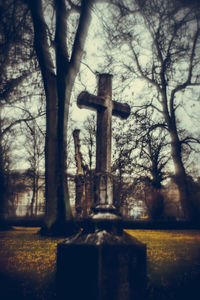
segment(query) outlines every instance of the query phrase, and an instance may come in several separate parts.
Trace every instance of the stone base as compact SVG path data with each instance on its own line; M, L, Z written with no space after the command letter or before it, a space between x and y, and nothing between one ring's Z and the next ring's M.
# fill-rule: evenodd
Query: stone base
M94 220L115 220L119 219L119 215L118 217L117 212L115 206L111 205L97 205L93 208L94 214L92 218Z
M134 238L125 233L122 235L115 235L105 230L97 230L93 233L87 233L81 232L75 236L67 239L62 243L58 244L57 255L57 279L58 299L78 300L82 299L93 300L137 300L145 299L144 295L146 283L146 246Z

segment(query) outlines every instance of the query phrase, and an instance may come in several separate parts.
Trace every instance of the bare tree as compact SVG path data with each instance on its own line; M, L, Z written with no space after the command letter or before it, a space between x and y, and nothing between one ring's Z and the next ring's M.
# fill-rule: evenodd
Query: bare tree
M39 189L42 188L41 182L42 174L42 170L44 170L44 142L45 136L44 132L41 128L36 119L35 119L31 122L26 122L26 125L24 134L26 139L25 142L25 149L27 153L27 162L29 163L29 167L27 171L27 176L31 178L32 197L31 201L30 210L31 216L36 215L37 215L38 207L38 197Z
M13 129L18 125L25 120L27 121L33 118L23 110L23 114L15 114L16 109L15 105L24 99L29 99L29 93L27 88L29 75L34 73L35 67L33 64L33 50L31 49L30 28L30 24L28 20L28 9L21 5L21 0L9 0L0 4L0 20L1 18L0 27L0 150L0 184L1 198L0 203L1 209L1 214L5 215L8 199L8 187L9 167L11 159L10 155L11 153L11 141L15 133ZM13 110L13 116L6 116L5 109L8 113L8 109ZM18 89L19 85L21 85L21 89Z
M95 115L92 115L88 117L87 118L83 124L83 146L85 146L87 150L86 150L88 155L85 158L88 163L89 169L90 170L95 169L96 151L96 122Z
M119 1L117 14L113 15L112 23L107 30L110 40L110 50L116 56L110 60L114 70L115 64L115 58L117 58L116 66L125 72L119 74L124 87L129 86L129 92L131 84L135 78L140 78L146 83L145 87L150 97L145 99L141 99L136 109L140 106L140 110L148 111L153 109L152 118L157 118L158 122L150 130L154 130L159 127L166 129L169 134L171 141L171 154L175 169L176 181L179 189L180 199L185 216L188 219L193 220L198 218L195 207L195 198L193 202L189 195L186 170L183 161L183 144L196 149L194 145L200 143L198 132L191 133L182 121L181 117L187 107L189 98L193 95L193 101L197 103L200 82L199 73L199 66L200 58L199 54L200 40L199 6L183 6L180 0L173 2L166 0L156 0L152 1L136 1L135 3L128 1ZM124 50L121 56L117 56L122 49ZM122 21L118 22L120 16Z
M129 121L127 121L125 128L118 128L118 126L114 126L114 156L113 171L115 175L116 187L116 198L118 197L119 206L124 202L126 202L126 198L131 196L135 198L135 193L137 193L138 188L142 183L146 189L148 186L149 197L142 197L142 198L146 203L149 213L153 220L163 217L164 204L161 192L163 186L163 182L169 175L167 166L170 156L165 132L162 128L158 128L153 132L149 130L154 123L149 116L140 115L135 111ZM133 127L132 117L136 120Z
M54 225L62 228L65 221L71 219L72 216L70 207L68 191L65 178L66 174L67 142L67 130L69 110L69 106L72 90L76 76L79 70L81 60L83 53L83 49L87 34L91 17L91 9L94 1L90 1L82 0L81 3L72 1L54 0L49 10L53 12L47 18L44 3L39 0L26 1L31 12L34 30L34 46L37 56L42 76L46 98L46 139L45 154L46 160L45 164L46 176L46 190L47 210L45 222L45 227L48 231ZM54 20L54 12L55 14L55 27L52 27L49 21ZM55 60L51 57L53 52Z

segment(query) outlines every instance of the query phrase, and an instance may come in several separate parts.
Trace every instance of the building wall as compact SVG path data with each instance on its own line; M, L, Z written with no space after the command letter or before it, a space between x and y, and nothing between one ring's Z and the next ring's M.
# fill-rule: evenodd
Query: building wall
M20 189L16 188L13 192L11 196L10 202L9 200L10 206L9 215L10 217L17 216L21 217L26 216L30 216L31 214L30 208L33 195L33 190L31 186L30 185L29 178L24 177L24 174L20 174L20 176L16 179L15 180L15 185L17 186L21 185ZM43 175L42 175L39 180L39 186L37 198L38 199L37 204L37 212L36 209L36 202L33 207L34 216L41 216L46 213L45 212L45 180ZM68 180L69 192L71 205L73 214L75 215L75 188L74 177L69 177ZM13 207L14 204L14 209Z
M68 183L71 206L73 215L76 217L86 218L90 216L92 212L91 209L94 204L94 173L90 177L87 173L87 176L80 175L74 176L68 176ZM9 202L10 204L9 216L30 216L30 209L33 192L30 184L30 180L23 174L21 174L15 181L16 186L23 186L19 189L15 189ZM142 194L136 194L133 192L120 207L120 212L123 217L136 219L146 217L148 214L144 201L142 198ZM165 204L166 214L170 217L181 218L182 214L179 198L179 194L176 185L171 182L163 189L163 194L165 197ZM39 179L39 186L42 186L38 191L37 213L35 204L33 207L34 216L42 216L45 212L45 199L44 176Z

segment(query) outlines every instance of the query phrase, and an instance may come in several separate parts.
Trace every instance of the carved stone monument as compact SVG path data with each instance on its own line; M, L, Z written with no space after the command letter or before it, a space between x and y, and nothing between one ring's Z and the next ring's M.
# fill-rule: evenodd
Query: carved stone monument
M93 206L94 202L94 170L90 170L84 162L80 148L80 140L79 136L80 130L76 129L73 132L74 143L75 149L76 173L75 177L76 195L75 204L76 214L76 218L81 219L86 219L90 217L92 212L91 207Z
M78 300L82 299L93 300L140 300L144 299L146 275L146 246L131 236L118 229L120 223L113 203L111 165L111 128L112 114L126 119L130 113L130 107L126 104L121 104L112 100L112 76L108 74L100 74L98 84L98 97L85 92L80 94L77 101L79 107L88 107L97 110L97 141L96 164L96 183L94 216L90 223L76 235L67 239L62 243L58 244L57 255L57 273L58 293L61 299Z
M112 126L112 115L125 119L130 115L130 108L128 104L122 104L118 102L112 100L112 75L108 74L99 74L98 91L98 96L92 95L87 92L83 92L78 96L77 105L81 108L88 108L97 111L97 123L96 146L96 178L95 182L96 186L95 191L95 212L94 219L113 219L117 218L116 209L113 204L113 185L111 173L111 148Z

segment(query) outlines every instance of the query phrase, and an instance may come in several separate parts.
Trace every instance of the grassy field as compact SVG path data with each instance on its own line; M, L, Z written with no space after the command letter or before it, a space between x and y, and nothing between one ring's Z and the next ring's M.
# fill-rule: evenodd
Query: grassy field
M200 230L167 230L163 231L155 230L127 230L127 232L137 238L141 241L147 244L147 265L148 287L148 299L179 299L184 300L189 299L193 300L200 299L200 287L199 289L200 281Z
M169 231L151 230L127 230L127 232L147 244L147 274L148 278L147 299L153 300L178 299L184 300L189 299L193 300L200 299L200 230ZM63 240L62 238L52 238L42 237L37 234L39 228L21 228L17 227L10 231L0 231L0 299L5 300L10 299L47 300L56 298L54 283L56 260L56 251L57 243Z

